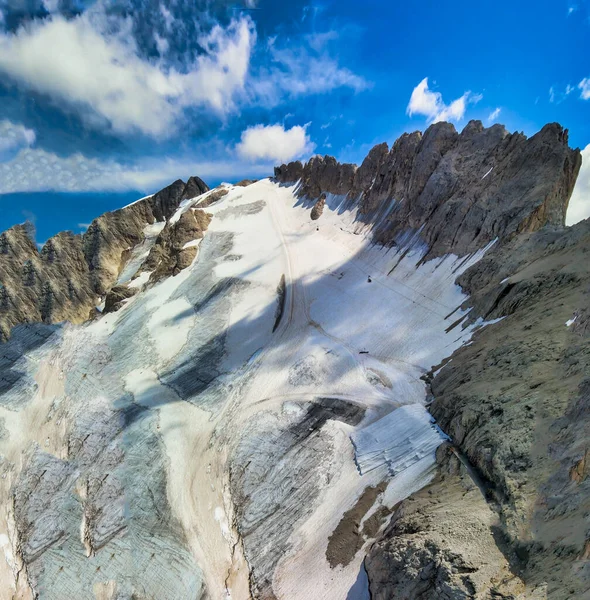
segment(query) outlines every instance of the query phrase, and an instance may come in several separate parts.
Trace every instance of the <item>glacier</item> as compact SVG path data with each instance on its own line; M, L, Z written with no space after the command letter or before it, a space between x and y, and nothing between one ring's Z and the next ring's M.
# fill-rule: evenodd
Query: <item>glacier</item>
M266 179L245 187L224 186L229 192L205 210L214 216L202 241L190 242L198 251L190 267L153 285L141 267L164 224L147 226L144 242L132 250L118 280L140 290L117 312L101 315L85 325L20 325L0 351L0 541L5 559L0 561L0 597L45 599L212 598L346 599L357 581L366 549L374 537L366 536L349 562L332 567L326 557L327 543L342 518L371 485L381 491L363 521L427 484L434 472L435 450L445 438L427 413L424 375L469 340L480 321L463 329L450 326L467 313L460 308L466 298L454 279L483 256L491 244L466 258L447 255L423 263L425 249L416 244L386 248L372 243L369 228L343 207L343 198L328 194L322 217L312 222L308 203L296 196L296 188ZM201 196L183 202L172 221L205 199Z

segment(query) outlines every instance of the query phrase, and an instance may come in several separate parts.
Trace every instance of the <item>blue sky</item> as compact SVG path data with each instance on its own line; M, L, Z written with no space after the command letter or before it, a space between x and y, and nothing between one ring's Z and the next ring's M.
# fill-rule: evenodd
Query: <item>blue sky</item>
M459 130L471 119L503 123L510 130L532 135L547 122L558 121L570 130L570 144L584 150L590 164L590 7L586 0L445 2L424 0L420 3L340 0L275 2L268 0L200 1L165 0L0 0L0 230L27 218L36 222L38 242L61 229L82 230L96 215L154 191L177 178L198 174L210 184L270 174L275 163L320 153L359 163L374 143L391 142L405 131L422 130L439 119L451 120ZM577 219L590 213L590 172L584 169L574 199Z

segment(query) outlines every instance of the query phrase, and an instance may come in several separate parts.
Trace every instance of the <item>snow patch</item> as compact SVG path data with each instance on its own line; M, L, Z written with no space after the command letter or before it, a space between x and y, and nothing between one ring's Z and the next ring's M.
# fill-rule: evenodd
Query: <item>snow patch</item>
M438 427L434 426L434 420L424 407L418 404L404 405L364 428L351 433L351 440L355 449L355 458L360 474L363 475L376 469L386 467L386 471L393 477L424 458L429 457L434 461L434 452L439 445L448 438Z

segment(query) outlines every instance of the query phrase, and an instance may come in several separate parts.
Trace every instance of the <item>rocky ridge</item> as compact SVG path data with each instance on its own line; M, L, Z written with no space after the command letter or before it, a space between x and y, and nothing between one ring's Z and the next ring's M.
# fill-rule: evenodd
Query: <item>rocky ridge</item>
M460 256L474 252L498 237L502 242L519 233L534 231L545 225L563 226L568 204L581 163L581 153L568 147L568 132L556 123L548 124L528 140L522 133L510 133L500 124L485 129L480 121L471 121L459 134L451 123L442 122L432 125L424 132L405 133L389 148L385 143L374 146L360 166L339 163L331 156L315 156L305 164L294 162L275 168L275 179L282 183L299 182L298 194L311 200L317 199L323 193L345 196L349 207L358 206L358 220L373 227L375 242L407 247L408 239L413 235L413 242L427 245L426 259L452 253Z
M590 219L568 228L547 227L531 234L522 234L490 251L457 280L470 297L465 308L472 308L464 322L456 321L450 326L459 328L479 318L502 320L477 332L470 345L462 347L427 376L432 400L429 410L469 463L471 476L481 483L492 519L485 533L458 526L457 515L471 515L482 510L482 494L453 494L458 482L441 475L433 484L405 502L395 514L381 541L374 545L366 561L372 589L380 589L375 598L412 597L420 591L420 598L451 598L498 597L498 578L489 576L470 588L449 574L458 572L437 559L438 571L422 579L417 576L438 556L455 552L466 544L472 548L459 556L469 567L470 579L481 576L499 550L503 553L515 578L525 586L500 597L568 599L586 597L590 592L590 528L587 517L590 511L590 471L587 460L590 435L590 339L586 322L590 303ZM418 532L400 533L410 515L420 512L426 499L438 517L423 520ZM489 538L483 550L472 551L484 535Z
M130 256L130 249L142 242L146 225L169 220L183 200L199 196L209 189L199 177L191 177L186 184L178 180L155 194L116 211L106 213L94 220L84 234L76 235L71 232L61 232L48 240L39 252L25 224L14 226L0 235L0 341L8 338L11 328L18 324L34 322L56 323L67 320L78 324L91 318L100 298L110 290Z
M381 539L374 544L365 561L372 598L578 598L590 596L589 460L590 416L590 340L589 336L590 294L590 220L566 229L565 214L581 162L579 152L567 147L567 131L551 123L530 139L508 132L499 124L487 129L473 121L459 134L447 123L434 124L424 133L404 134L389 151L384 143L373 148L361 166L341 165L331 157L314 157L305 165L295 162L275 169L278 182L298 182L298 194L315 207L325 193L343 197L344 206L358 206L357 222L371 226L375 241L396 247L402 257L413 247L422 249L424 261L448 252L470 256L475 249L497 240L485 256L456 280L470 299L461 308L470 312L454 320L449 314L449 332L483 321L501 321L478 332L471 343L459 349L426 377L432 400L430 411L463 457L468 469L454 456L440 455L439 475L431 485L403 502L394 513Z
M422 134L403 135L390 151L383 145L375 147L359 169L327 157L276 168L279 182L300 181L299 191L318 218L337 194L349 208L358 207L358 226L371 226L376 240L393 246L402 259L412 247L422 249L424 261L450 251L463 256L498 238L486 255L456 280L469 296L463 317L448 315L449 333L482 321L495 321L424 377L431 395L430 411L453 442L438 449L439 472L432 483L380 517L371 538L379 532L383 518L390 521L368 553L365 564L371 598L584 598L590 591L589 461L590 417L590 302L590 220L566 229L562 223L580 162L578 151L567 148L567 133L554 123L530 139L473 122L459 135L450 124L436 124ZM141 425L152 418L143 405L127 397L129 383L102 369L148 321L124 315L103 355L83 357L83 344L76 353L79 388L66 389L70 398L86 398L95 382L118 388L108 395L126 400L119 414L102 408L90 416L80 413L66 463L34 453L30 471L14 493L15 518L22 538L22 558L32 582L56 575L62 557L40 559L38 539L44 539L42 511L50 512L52 498L68 503L54 491L85 469L89 472L80 494L84 525L83 540L89 557L111 543L123 558L141 552L117 538L121 531L151 535L156 526L163 527L162 539L182 558L188 572L198 572L183 548L177 523L167 516L166 482L158 480L162 468L155 421L146 440ZM144 241L145 225L163 223L136 273L148 273L151 282L176 274L192 261L210 218L203 209L229 193L221 187L171 221L182 200L200 195L199 179L176 183L152 197L97 219L87 235L58 234L39 253L22 225L0 236L0 326L7 329L23 321L85 321L100 297L106 294L105 311L117 310L136 289L126 284L116 285L125 264L130 264ZM338 419L338 402L326 409L313 408L285 413L279 436L273 419L252 418L253 442L245 438L232 457L229 482L243 547L250 560L250 589L255 597L272 597L272 579L278 557L288 549L289 519L305 517L308 503L320 494L323 469L310 471L307 454L330 456L326 423L358 420L354 413ZM202 318L204 359L196 353L163 374L155 398L165 406L196 393L213 381L225 338L225 307ZM214 302L225 303L238 286L230 278L208 290L186 285L197 318ZM160 547L148 545L140 566L154 579L146 585L181 579L169 570ZM124 465L115 440L120 435L136 451L150 457L156 485L137 468ZM340 527L346 551L355 555L370 521L351 515ZM123 486L151 501L147 509L140 503L127 525L123 516ZM57 548L64 531L76 542L80 520L77 516L49 533ZM272 463L278 451L283 458L296 451L302 461L292 490L287 462ZM216 220L261 211L259 202L219 211ZM229 262L231 243L217 232L204 241L223 245ZM265 504L256 499L262 476L272 490ZM139 368L139 355L152 351L146 342L131 350ZM10 368L19 357L13 349L0 357ZM199 264L194 280L203 284L208 263ZM144 514L159 514L158 523L143 524ZM294 497L299 513L285 509L286 499ZM102 436L100 444L86 440L91 429ZM349 560L334 543L338 550L330 564ZM210 334L216 316L220 321L218 335ZM193 598L202 592L197 582L191 582ZM110 506L113 514L101 514L100 506ZM130 573L130 558L120 573Z

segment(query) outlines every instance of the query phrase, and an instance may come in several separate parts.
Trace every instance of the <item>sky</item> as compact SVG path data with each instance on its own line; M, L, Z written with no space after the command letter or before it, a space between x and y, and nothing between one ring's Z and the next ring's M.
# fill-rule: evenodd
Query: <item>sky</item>
M296 0L281 2L269 0L0 0L0 231L26 219L35 223L39 244L63 228L82 233L92 218L157 190L177 179L197 175L210 184L271 175L274 164L328 153L343 161L360 163L372 145L385 141L391 144L401 133L424 129L437 120L449 120L460 130L472 119L480 119L486 126L496 122L531 136L546 123L556 121L569 129L570 144L583 150L583 166L568 214L568 224L590 216L590 0L408 1Z

